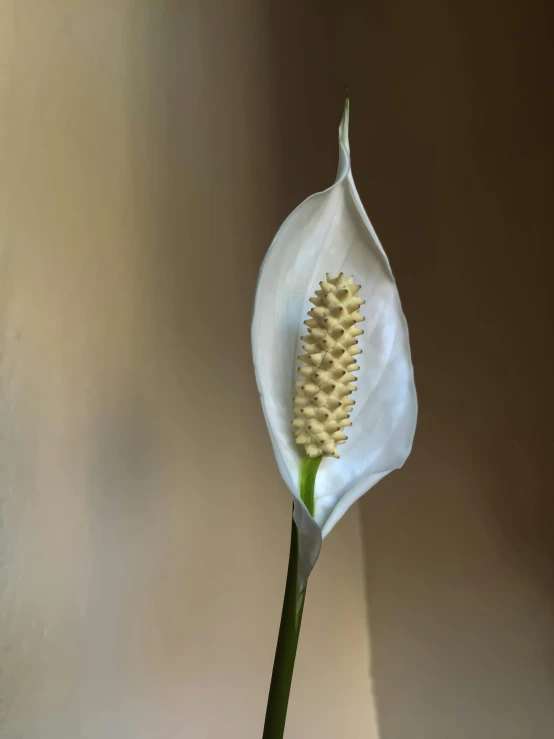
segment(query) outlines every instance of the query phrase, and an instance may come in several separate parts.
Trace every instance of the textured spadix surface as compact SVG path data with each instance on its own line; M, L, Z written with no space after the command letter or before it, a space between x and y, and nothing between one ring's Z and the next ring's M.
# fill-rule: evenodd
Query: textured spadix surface
M417 404L407 327L394 278L387 257L363 208L352 177L348 136L349 107L347 102L339 131L339 163L336 181L329 189L308 198L285 220L269 249L260 271L256 295L252 328L254 366L263 409L280 472L295 498L295 518L300 534L300 554L303 573L307 577L319 554L322 539L355 501L388 473L402 465L410 452L416 423ZM362 287L356 297L364 300L364 331L357 346L363 353L362 369L358 373L356 400L350 418L349 442L341 447L341 459L323 458L315 484L315 509L313 519L300 499L298 483L299 457L306 452L301 444L296 444L291 425L293 418L291 400L295 387L298 355L304 354L301 337L305 316L312 307L310 300L325 273L352 275Z
M355 295L362 286L354 284L353 277L346 277L342 272L335 279L327 272L326 280L320 282L320 288L310 300L314 305L304 323L308 326L308 334L302 337L305 353L297 358L305 365L298 369L302 379L296 382L297 390L294 400L294 412L297 416L293 421L296 443L304 445L306 453L309 457L326 456L340 458L336 446L346 443L347 437L343 430L351 425L350 414L355 401L352 397L356 377L353 373L360 369L355 357L360 354L357 337L364 332L355 325L364 320L358 310L365 301Z

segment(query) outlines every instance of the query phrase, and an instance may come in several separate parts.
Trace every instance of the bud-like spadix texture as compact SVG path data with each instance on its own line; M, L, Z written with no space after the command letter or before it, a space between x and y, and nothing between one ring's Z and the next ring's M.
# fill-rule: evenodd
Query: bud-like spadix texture
M298 370L302 379L296 382L297 391L294 400L294 412L297 417L293 420L296 444L304 444L307 455L311 457L324 456L339 458L337 446L345 443L347 438L343 430L352 424L349 419L354 401L352 395L356 378L354 374L359 368L355 356L361 353L357 337L363 333L355 324L365 320L358 310L365 301L356 296L361 285L355 285L352 277L345 277L342 272L335 279L327 272L326 281L320 282L320 288L310 300L315 307L308 312L310 319L304 322L308 327L308 335L302 337L305 353L297 358L305 364Z

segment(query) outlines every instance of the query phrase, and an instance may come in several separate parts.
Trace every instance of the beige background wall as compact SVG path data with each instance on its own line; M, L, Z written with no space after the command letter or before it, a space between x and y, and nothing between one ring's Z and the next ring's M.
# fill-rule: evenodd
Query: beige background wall
M257 269L276 227L304 196L330 183L336 163L335 131L345 81L353 98L352 144L358 189L392 260L411 329L422 414L413 454L404 471L386 480L361 504L369 610L365 607L362 547L356 511L351 511L329 538L310 585L287 735L338 739L548 739L553 723L552 563L551 380L546 354L553 323L548 264L551 246L552 159L548 20L544 3L420 2L297 2L94 0L0 0L0 266L0 502L0 738L5 739L260 737L285 573L290 501L275 469L255 393L249 354L249 319Z
M287 563L291 499L278 476L257 399L250 357L249 323L257 270L275 229L297 200L331 181L336 164L336 127L340 113L332 88L323 35L300 18L310 63L301 82L313 90L294 134L313 150L297 162L280 137L283 121L291 132L293 110L276 97L274 80L279 74L271 7L264 3L64 1L40 2L2 2L3 200L1 311L1 504L0 736L4 739L203 739L261 737ZM375 737L359 521L352 512L330 542L311 582L287 736Z

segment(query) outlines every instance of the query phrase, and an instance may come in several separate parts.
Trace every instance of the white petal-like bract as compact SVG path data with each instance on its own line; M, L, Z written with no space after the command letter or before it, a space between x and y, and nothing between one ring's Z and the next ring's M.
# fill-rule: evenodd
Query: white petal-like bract
M262 405L278 466L282 476L295 498L294 515L299 532L301 568L306 579L318 556L322 539L356 500L392 470L400 468L410 453L417 417L417 403L406 320L403 314L396 284L387 258L359 198L352 175L348 137L349 106L347 101L339 132L339 166L335 183L325 191L312 195L293 211L281 226L268 251L259 274L252 327L252 343L255 372ZM340 459L326 457L322 460L316 480L314 518L309 514L299 497L298 472L300 455L305 453L303 447L295 443L291 401L294 396L298 354L302 354L301 335L305 333L303 322L312 305L309 301L327 273L351 275L361 287L357 295L365 301L363 332L358 345L363 353L363 362L357 376L356 403L351 411L348 443L340 447Z

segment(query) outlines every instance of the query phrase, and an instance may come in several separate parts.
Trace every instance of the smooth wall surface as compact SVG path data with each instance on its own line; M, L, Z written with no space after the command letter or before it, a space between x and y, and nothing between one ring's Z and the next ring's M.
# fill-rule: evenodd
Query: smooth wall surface
M413 2L350 2L328 25L329 45L334 55L337 84L347 78L352 96L352 153L358 189L391 260L409 323L421 413L413 453L404 469L381 483L362 503L367 562L369 614L375 693L381 739L550 739L554 734L554 519L552 345L553 326L552 269L554 170L552 80L552 4L534 1L501 3L423 1Z
M414 451L405 469L384 481L362 503L368 606L366 611L358 520L352 510L330 537L311 582L289 718L289 736L329 739L550 739L554 723L551 366L547 360L552 329L551 273L553 168L551 83L552 25L548 3L398 2L239 1L0 0L0 378L0 738L5 739L260 737L284 580L290 500L276 473L255 393L250 363L248 326L257 269L277 225L299 201L333 180L342 86L351 87L354 171L360 194L392 261L410 326L420 403L420 420Z
M260 738L286 571L291 498L278 477L257 399L250 358L249 322L257 271L275 229L301 198L331 183L336 163L336 131L342 101L334 88L324 26L315 3L295 14L292 44L286 15L269 3L94 0L2 1L0 5L2 200L0 316L1 341L0 736L4 739L157 739ZM359 521L353 510L331 537L311 582L290 710L287 737L376 738ZM293 84L296 106L284 107L292 56L301 61Z

